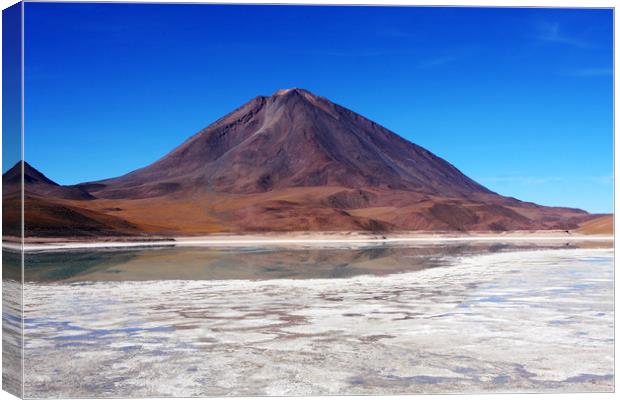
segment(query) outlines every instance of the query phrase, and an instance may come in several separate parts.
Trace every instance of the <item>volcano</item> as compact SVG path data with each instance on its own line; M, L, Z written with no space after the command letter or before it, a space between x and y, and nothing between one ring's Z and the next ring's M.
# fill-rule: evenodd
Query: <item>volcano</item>
M328 186L350 188L372 187L379 189L413 191L421 193L466 197L473 193L490 193L490 191L467 177L446 161L358 114L302 89L286 89L267 97L257 97L198 133L160 160L149 166L118 178L101 181L90 187L99 197L108 198L149 197L194 188L217 192L248 194L293 187L313 187Z
M393 231L425 230L438 231L491 231L550 229L572 229L593 216L582 210L542 206L499 195L472 180L448 162L363 116L303 89L282 89L269 96L258 96L200 131L153 164L119 177L69 186L57 185L29 166L24 191L34 198L45 198L65 207L75 207L115 218L114 223L149 234L204 234L220 232L311 231Z

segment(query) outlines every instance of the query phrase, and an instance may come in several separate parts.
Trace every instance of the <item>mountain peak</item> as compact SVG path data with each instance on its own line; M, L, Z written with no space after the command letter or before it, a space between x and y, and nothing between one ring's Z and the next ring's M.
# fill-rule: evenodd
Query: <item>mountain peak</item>
M307 100L314 104L318 104L325 99L303 88L294 87L292 88L282 89L278 90L272 94L271 98L275 100L286 100L299 98Z
M95 198L83 189L73 186L66 186L60 185L50 179L34 167L25 161L18 161L11 169L4 173L2 177L3 183L3 190L8 193L19 192L23 186L25 190L39 195L74 200L89 200ZM23 164L23 181L22 178L22 162Z
M23 176L24 182L29 183L41 183L50 185L54 186L58 186L58 184L52 181L39 171L28 163L28 162L20 160L10 169L3 174L3 182L8 184L9 183L21 183L22 177L22 162L23 164Z
M305 94L314 96L311 92L305 89L296 87L292 87L294 88L289 88L281 89L277 90L273 95L274 96L282 96L286 95L290 93L301 94Z

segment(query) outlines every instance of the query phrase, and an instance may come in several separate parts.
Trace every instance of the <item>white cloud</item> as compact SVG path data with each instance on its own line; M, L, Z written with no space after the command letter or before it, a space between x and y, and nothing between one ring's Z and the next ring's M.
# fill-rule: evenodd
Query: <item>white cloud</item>
M582 39L566 34L559 23L546 23L541 25L541 34L539 35L539 39L546 42L553 43L557 43L569 45L577 47L588 47L588 43Z

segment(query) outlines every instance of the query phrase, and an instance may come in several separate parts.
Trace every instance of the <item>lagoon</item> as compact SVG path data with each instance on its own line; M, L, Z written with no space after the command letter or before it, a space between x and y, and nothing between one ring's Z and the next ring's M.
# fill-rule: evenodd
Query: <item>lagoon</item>
M377 245L338 247L165 248L153 249L43 252L27 255L25 269L25 393L26 397L291 395L613 391L613 252L608 244L509 244L501 243Z

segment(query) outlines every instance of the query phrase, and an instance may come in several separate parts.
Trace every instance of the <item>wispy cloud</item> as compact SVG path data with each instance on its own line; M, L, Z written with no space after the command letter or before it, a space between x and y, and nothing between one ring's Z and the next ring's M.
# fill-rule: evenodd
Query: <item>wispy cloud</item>
M598 183L604 185L613 185L614 183L614 179L612 175L609 175L605 176L599 176L589 177L587 178L593 182Z
M387 27L377 30L377 35L383 37L399 39L412 39L417 38L417 36L408 31L400 29L393 27Z
M499 176L497 177L492 177L480 178L480 181L491 183L514 183L530 185L537 185L546 184L554 182L561 182L566 180L561 177L542 177L520 176Z
M559 23L555 22L556 23L545 23L541 24L540 28L541 32L538 38L545 42L552 43L556 43L568 45L578 47L587 47L590 45L585 40L569 34L562 27Z
M452 56L446 56L441 56L422 61L418 64L418 68L421 69L427 69L436 67L448 64L453 62L456 61L456 57Z
M479 178L479 181L486 183L512 183L526 185L543 185L553 183L572 181L590 182L595 184L608 185L613 184L613 176L609 175L603 176L595 176L575 177L568 179L564 177L548 177L526 176L503 176L485 177Z
M430 69L444 66L456 63L466 62L474 58L484 50L479 45L473 44L464 44L455 47L445 48L440 52L434 54L430 53L431 54L420 55L417 66L418 69Z
M375 51L371 50L366 51L362 50L345 50L341 51L308 51L303 54L309 54L314 56L337 57L379 57L388 55L395 54L394 52L383 51L379 50Z
M586 77L609 76L613 76L613 70L610 66L609 68L581 68L565 71L565 75L581 77Z

